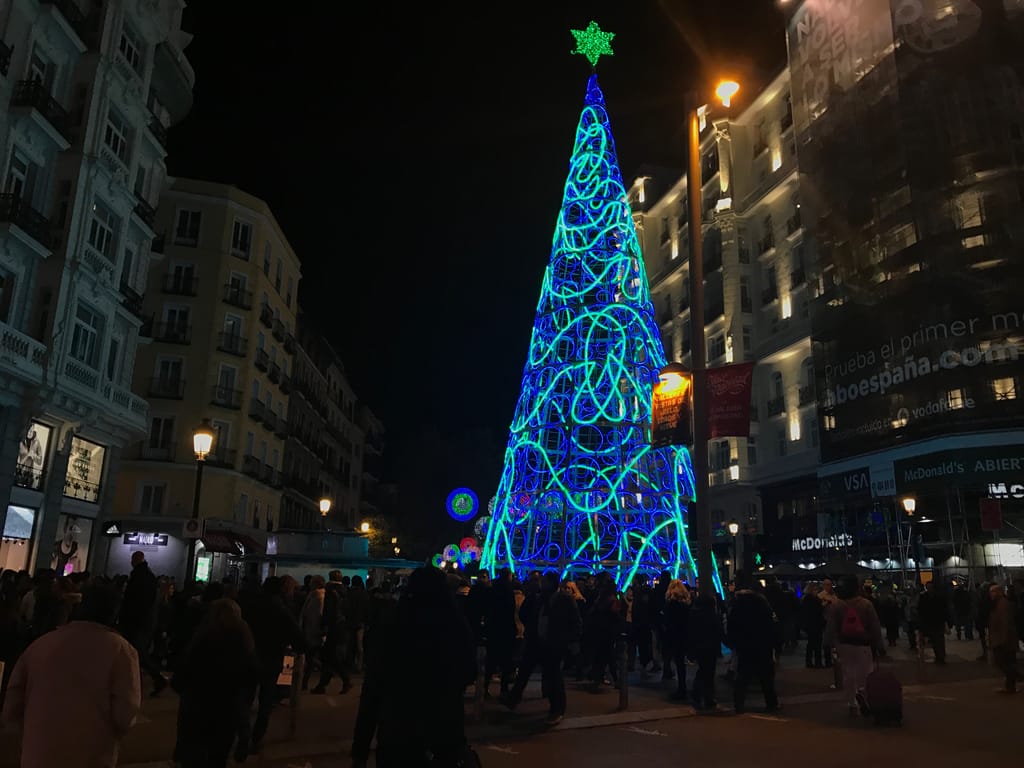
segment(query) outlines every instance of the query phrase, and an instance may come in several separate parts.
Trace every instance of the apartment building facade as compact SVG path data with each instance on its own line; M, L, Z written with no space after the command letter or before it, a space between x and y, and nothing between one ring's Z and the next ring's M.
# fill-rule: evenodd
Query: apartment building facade
M778 520L798 518L813 524L819 457L816 406L808 304L814 292L814 254L804 237L787 72L782 72L736 115L712 111L701 131L705 313L695 332L690 310L688 178L659 168L646 169L633 181L629 193L667 358L690 365L692 332L705 333L708 367L753 361L751 436L716 439L709 444L709 482L716 543L728 544L727 523L736 519L747 537L770 530Z
M150 558L165 574L184 572L184 523L191 517L195 498L196 465L192 433L207 418L215 434L212 451L205 461L198 510L204 524L197 563L202 573L218 575L238 566L241 555L266 552L267 534L281 525L283 471L296 353L297 288L302 274L299 260L266 203L230 185L176 178L160 200L155 226L165 237L164 249L149 271L143 308L151 341L140 349L135 368L134 391L151 402L146 437L126 450L114 504L114 517L133 531L159 534ZM123 570L132 544L115 541L108 559L110 571Z
M194 74L183 52L191 37L180 29L183 1L167 0L151 3L14 0L7 4L0 38L0 99L8 107L0 112L0 240L0 372L3 422L0 426L0 515L3 531L0 564L4 569L52 567L62 573L85 569L95 557L99 520L110 514L121 449L146 431L149 410L145 399L132 392L132 373L142 325L141 301L155 234L154 208L165 183L166 132L191 109Z

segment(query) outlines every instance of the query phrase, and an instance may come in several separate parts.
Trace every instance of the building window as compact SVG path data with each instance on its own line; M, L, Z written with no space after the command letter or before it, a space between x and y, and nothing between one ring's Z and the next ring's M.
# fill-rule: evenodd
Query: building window
M232 241L232 253L243 258L248 259L250 254L252 241L252 228L251 224L236 219L233 226Z
M245 445L245 455L250 456L254 455L254 432L247 432L246 436Z
M104 136L104 143L122 163L128 164L130 127L126 119L115 108L109 108Z
M1017 398L1016 387L1016 379L1012 377L992 379L992 387L994 396L997 401L1006 400L1014 400Z
M121 34L118 49L121 55L134 71L140 74L142 73L143 54L144 48L139 35L126 21L122 26Z
M270 241L265 244L263 259L263 271L265 276L269 278L271 266L271 261L272 247Z
M730 444L728 440L716 442L712 444L711 467L713 471L724 469L730 464Z
M163 505L165 493L165 486L162 484L152 484L148 483L142 485L140 492L139 515L162 515Z
M11 156L5 188L6 191L30 204L34 203L34 195L36 183L40 168L34 164L18 149L14 149Z
M819 441L818 425L816 416L807 417L805 429L810 438L812 447L818 447Z
M107 370L106 369L108 381L120 384L120 378L118 368L121 341L117 336L112 336L108 347Z
M294 287L294 280L290 275L287 280L287 288L285 296L285 301L286 307L290 308L291 304Z
M830 414L826 414L823 418L823 426L826 431L833 431L836 427L836 421L835 416Z
M275 289L280 295L282 283L282 263L280 259L278 259L276 267L275 284Z
M116 236L120 226L119 220L107 206L97 200L92 207L92 214L88 239L88 244L110 261L114 260Z
M756 440L755 436L752 435L747 438L747 464L752 466L757 464L757 453Z
M201 212L197 210L178 210L177 217L174 240L176 244L193 246L197 245L199 236L201 217Z
M235 519L238 522L246 522L247 519L249 502L248 495L243 493L244 494L240 494L238 502L236 506Z
M743 355L745 359L751 359L753 355L752 342L752 330L750 326L743 326L742 329L742 336L741 336L743 348Z
M718 334L712 338L709 346L708 357L709 362L720 358L724 356L726 351L725 338L724 334Z
M70 352L73 358L92 367L96 367L99 343L103 325L102 316L83 304L79 304L77 308Z
M782 400L784 397L783 378L780 371L773 372L771 377L772 385L772 395L775 400Z
M149 440L149 447L163 449L169 448L173 444L174 430L174 417L152 417L151 422Z
M964 396L963 389L959 388L947 390L947 401L949 409L960 409L964 407Z

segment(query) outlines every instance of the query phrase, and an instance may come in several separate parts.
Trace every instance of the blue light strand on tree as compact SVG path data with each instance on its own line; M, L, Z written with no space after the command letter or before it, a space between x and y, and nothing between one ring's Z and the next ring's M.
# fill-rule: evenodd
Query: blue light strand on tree
M520 574L530 570L554 570L561 575L609 571L622 588L639 572L654 574L667 569L674 578L696 578L696 566L687 544L686 505L693 495L693 472L688 452L682 448L651 449L649 442L651 390L665 359L630 207L618 164L603 96L595 74L589 79L554 237L550 262L545 272L519 399L512 422L492 520L488 527L481 564L493 573L505 566Z

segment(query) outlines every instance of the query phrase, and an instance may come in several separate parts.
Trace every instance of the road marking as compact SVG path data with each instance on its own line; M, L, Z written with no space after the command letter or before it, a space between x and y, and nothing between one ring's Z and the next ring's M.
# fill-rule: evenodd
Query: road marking
M485 748L493 751L509 755L517 755L520 753L513 750L509 747L505 746L493 745L486 745Z
M623 729L630 732L631 732L649 736L667 736L668 734L657 730L645 729L634 726L630 726Z
M775 716L754 714L748 714L747 716L751 719L755 719L767 721L780 722L788 722L788 719L783 718Z

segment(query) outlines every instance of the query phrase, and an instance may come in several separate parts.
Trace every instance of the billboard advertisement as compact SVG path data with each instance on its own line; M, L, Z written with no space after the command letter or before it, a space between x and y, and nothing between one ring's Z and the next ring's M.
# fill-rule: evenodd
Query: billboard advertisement
M1024 13L1016 0L852 0L845 2L806 0L789 18L789 54L804 221L819 257L812 281L811 321L823 461L833 461L916 440L954 433L1020 427L1024 414L1024 314L1015 287L1024 284L1024 226L1019 180L1024 172L1024 49Z

